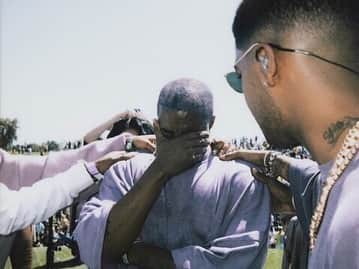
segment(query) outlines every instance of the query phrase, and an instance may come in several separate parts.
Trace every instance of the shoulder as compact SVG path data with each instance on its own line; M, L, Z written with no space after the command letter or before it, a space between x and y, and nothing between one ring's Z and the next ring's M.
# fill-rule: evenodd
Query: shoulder
M233 190L239 191L243 192L254 180L254 177L252 176L251 169L248 165L243 162L239 161L222 161L218 158L214 156L212 163L214 169L223 175L218 175L223 179L223 183L229 187Z

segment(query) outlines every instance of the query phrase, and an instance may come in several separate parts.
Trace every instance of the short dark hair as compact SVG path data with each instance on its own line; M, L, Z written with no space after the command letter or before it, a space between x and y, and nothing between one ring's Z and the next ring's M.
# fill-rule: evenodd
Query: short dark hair
M197 80L188 78L183 78L171 82L165 85L162 89L159 96L158 101L157 108L159 113L161 108L165 108L171 110L184 111L192 113L199 117L206 122L211 122L213 115L213 97L211 92L207 85Z
M358 47L359 21L359 1L355 0L253 0L243 0L236 13L232 28L236 43L237 48L244 48L255 41L279 43L285 36L288 31L294 29L298 31L303 31L308 32L319 38L327 39L326 41L336 41L338 45L337 35L344 33L353 49ZM259 35L268 31L272 40L257 40Z
M138 110L133 110L135 111L128 111L127 115L124 115L124 117L120 119L116 122L114 123L110 132L107 136L107 138L110 138L118 135L124 132L129 129L131 129L135 130L138 134L139 135L145 135L154 134L154 130L152 124L142 112Z

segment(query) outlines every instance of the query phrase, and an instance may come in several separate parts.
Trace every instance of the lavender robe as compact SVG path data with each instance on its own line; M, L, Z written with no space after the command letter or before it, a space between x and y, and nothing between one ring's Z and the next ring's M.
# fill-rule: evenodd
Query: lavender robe
M333 188L330 195L325 213L320 229L315 247L310 254L308 268L313 269L332 269L336 268L355 269L359 268L359 216L357 208L359 204L359 154L357 154L337 183ZM311 218L320 195L323 184L327 178L333 163L333 160L320 166L314 162L308 161L297 161L291 164L289 175L292 190L294 195L297 213L304 229L308 231Z
M312 252L309 259L309 268L318 269L332 269L336 268L355 269L359 268L359 213L358 209L359 203L359 155L358 153L333 188L329 197L327 207L320 229L315 247ZM326 180L333 161L319 167L321 171L321 175L319 183L321 184Z
M263 267L267 251L267 237L270 224L270 204L268 191L262 184L254 180L248 167L238 162L222 162L218 158L208 154L201 163L173 178L166 184L148 216L139 237L145 242L171 250L177 268L194 269L202 269L221 268L232 269L248 268L253 269ZM84 207L80 215L80 220L75 233L75 237L78 241L82 260L92 269L101 268L101 260L103 243L107 219L113 205L123 197L138 181L153 160L153 155L147 154L141 154L126 162L121 162L113 166L106 174L98 196L89 201ZM136 268L132 266L120 265L116 268ZM117 267L115 265L104 265L103 268Z

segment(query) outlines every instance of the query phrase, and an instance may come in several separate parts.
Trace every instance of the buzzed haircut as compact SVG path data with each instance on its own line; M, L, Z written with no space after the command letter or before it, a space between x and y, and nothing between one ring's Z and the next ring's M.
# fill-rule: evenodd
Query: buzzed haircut
M236 42L237 48L245 49L250 43L257 42L274 42L279 43L284 38L286 34L292 30L299 32L301 31L328 42L338 43L334 45L343 45L338 38L339 35L345 35L343 38L352 49L356 49L359 44L359 0L256 0L243 0L236 13L232 29ZM259 40L264 32L269 32L271 40ZM349 53L357 53L356 50Z
M189 112L194 114L204 121L209 122L212 120L213 112L213 97L211 92L207 85L197 80L188 78L183 78L167 83L162 89L159 96L157 108L159 114L161 107L169 110L182 111Z

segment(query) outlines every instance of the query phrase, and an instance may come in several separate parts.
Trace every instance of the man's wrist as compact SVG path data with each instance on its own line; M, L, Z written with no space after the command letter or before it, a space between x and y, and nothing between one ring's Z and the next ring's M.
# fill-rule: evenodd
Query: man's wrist
M130 137L127 137L125 144L125 151L127 152L131 152L136 150L136 148L133 141L133 136L128 136Z
M152 163L150 167L150 168L156 176L156 178L158 178L164 181L167 181L171 176L169 172L164 169L161 161L156 157L156 158Z

